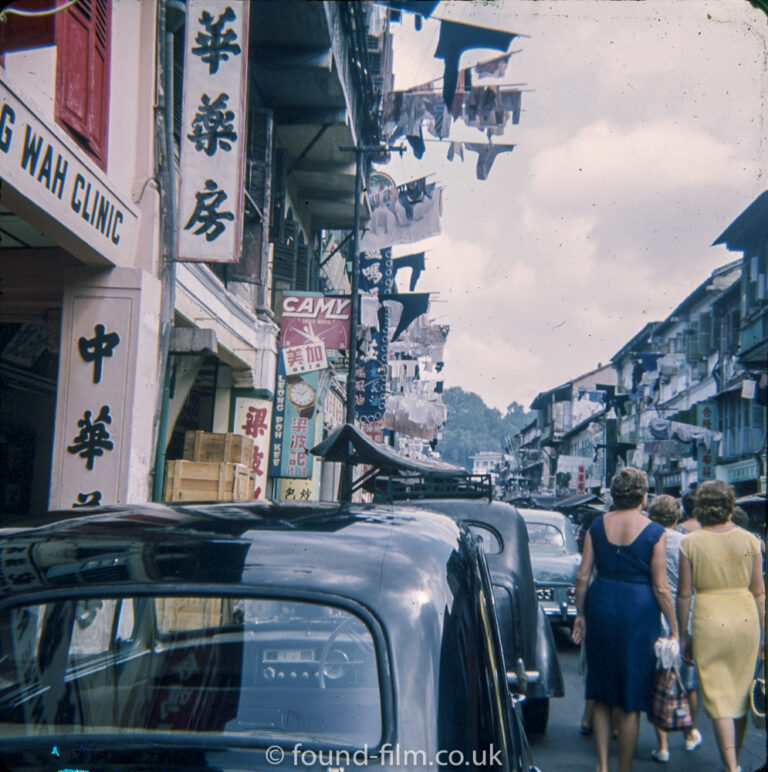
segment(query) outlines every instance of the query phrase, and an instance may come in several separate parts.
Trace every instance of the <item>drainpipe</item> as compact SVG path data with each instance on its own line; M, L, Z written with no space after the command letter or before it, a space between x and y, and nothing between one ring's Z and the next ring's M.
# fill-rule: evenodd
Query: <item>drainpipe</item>
M156 413L154 434L156 451L152 487L152 501L161 501L163 497L163 487L170 394L171 369L169 365L171 331L173 326L176 288L176 201L177 183L174 159L175 153L173 134L173 102L174 90L173 79L174 61L173 50L174 34L185 22L185 5L183 0L159 0L157 29L159 45L158 58L159 77L157 86L162 86L162 99L158 98L155 110L155 140L160 152L156 152L161 193L162 263L161 279L162 285L160 320L160 337L158 371L162 388Z

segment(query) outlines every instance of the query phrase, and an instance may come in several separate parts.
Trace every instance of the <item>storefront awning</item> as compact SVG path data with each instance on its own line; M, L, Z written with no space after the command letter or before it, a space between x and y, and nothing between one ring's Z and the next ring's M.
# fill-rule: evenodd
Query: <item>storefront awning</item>
M453 476L467 473L464 469L444 462L427 459L411 459L400 454L388 447L371 441L368 437L351 424L344 424L336 429L322 442L310 449L310 453L331 462L345 462L358 465L362 464L374 467L383 474L414 473L429 476Z

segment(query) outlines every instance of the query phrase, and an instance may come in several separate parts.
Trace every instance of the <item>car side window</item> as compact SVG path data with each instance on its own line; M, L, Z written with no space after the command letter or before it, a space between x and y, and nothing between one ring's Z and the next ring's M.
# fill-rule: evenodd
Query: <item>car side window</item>
M118 601L114 599L79 599L76 604L74 614L74 622L69 649L69 661L75 661L86 656L104 654L110 650L112 633Z

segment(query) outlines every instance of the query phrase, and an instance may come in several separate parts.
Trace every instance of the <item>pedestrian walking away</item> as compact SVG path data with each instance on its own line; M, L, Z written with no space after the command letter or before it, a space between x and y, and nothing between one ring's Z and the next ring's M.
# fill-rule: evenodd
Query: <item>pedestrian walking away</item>
M765 592L760 545L757 537L732 523L735 501L733 489L725 482L714 480L703 483L697 490L695 513L702 527L684 538L681 544L680 571L677 602L677 614L682 633L683 657L688 660L694 655L698 668L703 705L714 726L715 735L726 772L738 772L749 710L749 693L758 659L763 659L763 641ZM694 589L696 598L693 616L693 635L691 640L683 621L687 619Z
M666 566L668 583L674 600L676 600L678 589L680 554L680 547L684 534L676 529L682 511L680 503L671 495L661 494L654 499L648 509L648 514L651 520L664 526L666 534ZM692 751L699 747L702 742L702 736L695 727L698 698L695 665L682 661L682 657L678 654L676 663L690 707L693 726L685 732L684 744L686 751ZM656 762L665 763L670 759L668 740L668 733L658 727L654 727L657 735L658 745L650 754ZM661 623L663 636L669 636L670 630L662 615ZM689 628L689 621L684 625ZM657 661L657 669L661 666Z
M673 601L666 574L666 534L662 526L649 520L641 511L647 502L648 480L643 470L625 466L611 480L611 491L615 509L597 518L593 523L585 539L582 561L576 580L576 613L572 636L573 643L586 645L587 664L586 699L594 699L593 727L598 758L597 772L607 772L611 729L611 712L615 714L618 733L619 772L630 772L638 735L640 713L649 711L655 666L654 645L660 633L660 609L666 619L673 639L677 641L678 633ZM594 566L597 570L594 580L589 584Z

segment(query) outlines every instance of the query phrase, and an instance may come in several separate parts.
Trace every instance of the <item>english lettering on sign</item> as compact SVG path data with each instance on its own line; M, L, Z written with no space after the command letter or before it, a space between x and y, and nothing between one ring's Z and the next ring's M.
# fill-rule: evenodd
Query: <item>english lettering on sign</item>
M69 148L66 142L57 136L58 130L49 127L4 84L0 82L0 156L3 180L41 209L44 214L57 220L91 249L115 263L125 262L132 257L137 217L100 176L89 168L78 153Z
M303 297L297 296L286 296L283 300L283 316L292 317L316 319L320 316L327 319L346 320L350 318L350 306L351 302L349 298L338 297L308 296Z

